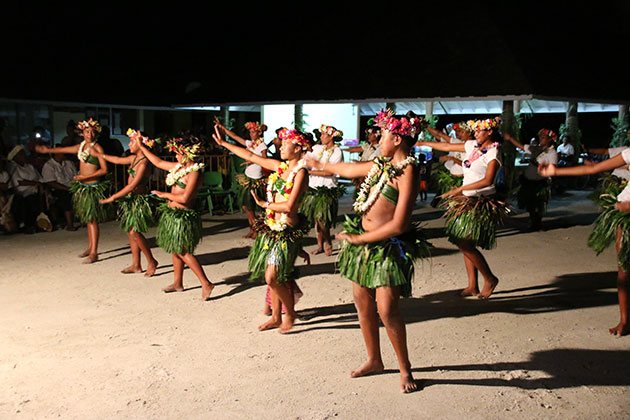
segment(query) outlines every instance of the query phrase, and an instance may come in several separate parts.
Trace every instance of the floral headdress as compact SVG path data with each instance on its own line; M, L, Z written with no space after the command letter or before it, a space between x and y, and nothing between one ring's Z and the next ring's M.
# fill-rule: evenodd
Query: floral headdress
M396 119L394 112L390 109L382 110L375 116L374 123L383 130L386 130L398 135L405 136L414 137L423 130L426 125L425 120L419 117L408 118L404 116Z
M193 161L202 151L200 140L193 136L187 136L185 137L174 137L168 140L165 146L167 150L176 154L179 154L183 156L183 161Z
M552 139L554 142L557 141L558 137L556 133L552 130L544 128L541 128L538 132L538 136L546 136Z
M337 130L335 127L322 124L319 129L320 133L325 133L333 137L333 138L337 138L337 137L341 138L343 137L343 133L341 130Z
M381 134L381 128L377 126L372 126L365 129L365 131L366 135L375 134L378 136L382 135Z
M459 123L453 123L452 125L452 129L456 131L458 130L462 130L470 132L473 131L469 125L465 122L461 122Z
M155 139L151 139L147 136L143 136L140 131L139 131L129 128L126 133L126 134L131 140L135 141L139 141L143 143L146 147L152 148L154 145L156 141Z
M246 122L244 126L248 130L254 130L260 134L262 135L263 132L267 130L267 126L256 121L257 122Z
M501 123L501 117L496 117L488 119L480 120L470 120L466 123L472 131L478 131L489 130L497 128Z
M302 133L299 130L283 128L278 133L279 138L284 141L284 140L288 140L292 143L301 147L303 151L308 149L309 145L309 141L307 137Z
M99 134L102 130L101 125L97 122L99 121L93 120L91 117L87 120L81 121L77 124L77 128L81 130L90 129Z

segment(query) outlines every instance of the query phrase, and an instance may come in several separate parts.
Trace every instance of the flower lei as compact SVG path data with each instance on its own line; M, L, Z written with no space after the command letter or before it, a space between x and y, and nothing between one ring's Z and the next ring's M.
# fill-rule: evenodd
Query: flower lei
M475 148L468 159L464 160L463 164L466 168L470 168L473 162L483 155L487 153L489 149L493 148L497 148L499 145L496 141L489 146L490 147L484 147L486 148L479 149L480 146L476 143Z
M96 132L99 133L103 130L100 124L91 117L87 120L81 121L77 124L77 128L81 130L87 129L91 129Z
M281 176L288 168L288 162L281 162L277 171L273 173L268 177L268 181L266 189L267 202L274 202L274 190L282 195L287 200L294 186L293 181L298 171L306 167L306 163L304 159L301 159L289 174L285 181ZM283 231L287 228L288 214L283 212L277 221L276 219L276 212L268 208L266 210L265 224L273 231Z
M374 160L374 164L370 170L361 186L356 200L353 205L355 212L361 215L366 213L375 202L387 183L391 180L401 175L406 167L411 164L415 164L417 160L414 156L409 156L405 159L397 164L390 163L391 158L379 157Z
M91 150L93 143L90 146L88 150L84 150L85 145L86 141L84 139L80 144L77 154L78 159L82 162L87 163L89 158L90 154L89 150Z
M197 172L205 166L203 163L196 163L192 165L182 169L182 165L178 164L169 171L165 181L167 186L171 186L175 184L181 188L185 188L185 184L184 184L179 180L184 177L191 172Z
M317 160L322 163L327 163L334 152L338 147L336 145L331 148L322 147L322 151L316 156Z

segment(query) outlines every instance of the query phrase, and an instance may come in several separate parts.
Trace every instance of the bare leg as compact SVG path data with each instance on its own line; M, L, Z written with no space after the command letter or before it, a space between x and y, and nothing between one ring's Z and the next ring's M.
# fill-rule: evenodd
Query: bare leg
M85 226L87 227L86 228L88 243L86 250L82 252L82 253L78 255L80 258L84 258L88 256L90 254L92 239L91 240L92 233L89 228L89 224Z
M286 284L281 284L277 282L277 266L269 265L267 268L265 275L265 279L272 291L272 319L281 319L282 322L278 329L282 333L286 333L293 327L297 314L294 309L294 296L292 292ZM282 304L286 309L285 317L282 317ZM274 294L279 300L281 305L277 305L274 300Z
M98 249L99 233L100 231L98 223L96 221L92 221L87 224L88 237L89 241L89 254L86 260L82 263L89 264L98 261Z
M214 286L208 279L202 267L199 263L197 259L194 255L190 253L184 254L179 256L191 269L200 281L202 288L202 300L206 301L209 300L212 290Z
M244 234L244 238L255 238L256 234L253 229L253 226L255 222L255 214L252 210L245 206L243 206L242 209L244 213L245 213L247 217L250 230L249 231L245 236Z
M167 286L162 289L165 293L176 292L181 292L184 290L183 283L183 275L184 263L178 254L172 254L172 258L174 273L174 281L172 285Z
M271 282L275 282L275 278L277 277L277 266L273 265L268 265L266 269L265 276L265 280L268 285L269 292L271 297L271 319L264 323L258 326L258 330L263 331L280 327L282 321L282 317L281 313L282 309L282 304L279 299L273 288L269 287Z
M484 278L484 286L478 296L481 299L488 299L496 287L499 281L497 277L492 273L485 259L479 250L469 241L461 241L458 245L463 253L473 264L477 270L481 273Z
M311 253L312 255L316 255L320 254L324 252L323 245L323 238L322 227L321 227L319 222L316 221L315 225L317 236L317 248L313 251Z
M620 321L618 325L609 329L610 334L618 336L622 336L630 332L630 325L628 321L630 317L628 303L629 282L628 278L630 274L628 271L624 271L621 267L618 267L617 285L618 289L618 295L620 314ZM618 228L617 233L616 248L618 253L620 252L621 242L621 228Z
M473 261L468 258L465 253L462 253L464 260L467 274L468 282L468 286L461 291L461 296L476 296L479 294L478 281L478 271L474 265Z
M74 212L72 211L65 211L64 214L66 221L66 230L73 231L77 230L76 229L74 225Z
M359 285L353 282L353 295L358 314L360 326L367 352L367 361L363 363L360 367L351 372L351 377L355 378L375 373L381 373L384 369L380 349L379 329L376 308L375 295L375 291Z
M269 316L272 314L271 303L271 291L269 287L270 286L266 286L266 290L265 294L264 305L262 313L267 316Z
M145 277L150 277L154 275L159 262L154 258L150 248L146 239L143 234L133 231L135 242L140 251L144 254L147 261L147 269L145 273ZM139 262L139 266L141 265L140 260L140 255L138 256Z
M132 256L132 265L120 271L125 274L134 273L138 273L142 272L140 257L140 249L137 245L133 229L128 233L128 237Z
M322 226L322 234L323 244L326 256L331 256L332 254L332 244L331 239L330 230L327 226Z

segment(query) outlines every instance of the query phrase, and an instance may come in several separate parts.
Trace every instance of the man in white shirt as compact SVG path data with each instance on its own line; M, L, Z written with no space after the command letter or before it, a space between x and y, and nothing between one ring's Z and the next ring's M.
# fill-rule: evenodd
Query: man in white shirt
M26 163L26 155L23 146L19 145L14 147L8 156L8 160L13 163L10 170L11 180L11 184L15 192L13 206L13 212L18 222L24 224L24 232L30 234L36 232L36 219L43 209L42 201L43 195L43 186L41 176L33 166Z
M570 138L567 134L562 137L562 144L557 147L557 151L559 159L558 166L569 166L573 163L575 151L573 146L570 142Z
M60 219L59 214L63 212L66 222L65 226L66 230L73 231L77 229L74 225L74 214L72 206L72 197L69 188L77 172L75 165L67 159L65 154L52 154L52 156L44 165L42 169L42 181L50 189L50 193L52 197L50 209L55 222L57 225Z

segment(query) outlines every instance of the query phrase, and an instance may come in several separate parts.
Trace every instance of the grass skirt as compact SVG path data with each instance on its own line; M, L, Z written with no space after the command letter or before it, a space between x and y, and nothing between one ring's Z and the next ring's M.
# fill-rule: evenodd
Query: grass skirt
M603 174L597 188L590 196L591 199L602 208L606 207L610 201L607 196L617 197L622 191L628 183L629 181L611 174Z
M255 241L249 253L248 268L251 273L250 280L257 280L264 279L266 270L268 265L276 265L278 273L277 282L282 283L292 279L294 268L294 264L301 246L301 238L309 231L309 227L302 215L298 225L293 227L288 227L283 231L273 231L266 225L263 218L257 218L253 228L257 233Z
M411 230L401 236L378 242L361 245L354 245L343 240L337 263L341 275L362 286L372 289L385 286L391 287L400 286L400 295L408 298L411 294L411 285L414 274L414 262L418 259L428 257L430 245L425 238L419 225L414 225ZM347 217L343 227L344 231L351 234L360 234L364 232L359 216L353 218Z
M601 196L600 200L604 205L604 210L598 217L595 222L595 226L588 239L588 246L592 248L598 255L602 252L609 246L615 243L617 230L621 227L621 246L617 256L618 264L624 271L630 271L630 213L617 211L614 207L616 200L616 196L606 194Z
M338 200L345 192L345 187L340 185L332 188L323 187L309 188L306 193L300 208L300 212L305 215L310 225L313 226L318 222L328 228L336 226L336 220L338 213Z
M530 180L523 176L520 176L520 186L517 195L517 201L519 209L535 209L542 215L545 211L551 195L551 179L534 180Z
M254 191L259 198L265 199L266 193L267 177L263 177L258 179L253 179L248 177L244 174L238 174L234 177L239 186L237 198L239 207L243 206L251 210L255 211L259 208L251 195L251 191Z
M155 209L153 196L142 194L130 194L118 200L118 217L122 230L129 233L132 229L136 232L141 233L145 233L154 223L154 215Z
M104 199L111 185L111 181L106 180L88 184L77 182L73 182L70 187L70 191L72 194L73 207L82 224L86 224L93 221L100 223L106 221L108 217L106 206L100 204L99 200Z
M196 210L190 209L173 208L164 203L159 207L160 217L157 232L157 242L158 246L168 253L175 253L180 254L193 253L196 247L201 240L202 234L202 226L200 213Z
M491 196L481 196L469 197L460 195L448 199L440 204L446 211L445 215L446 221L446 233L450 242L456 244L463 240L472 241L474 245L488 250L496 247L496 230L510 211L506 203L502 202Z
M459 177L452 175L450 171L443 165L439 165L433 173L432 177L433 176L438 187L440 192L442 194L454 188L460 187L463 183L463 177Z

